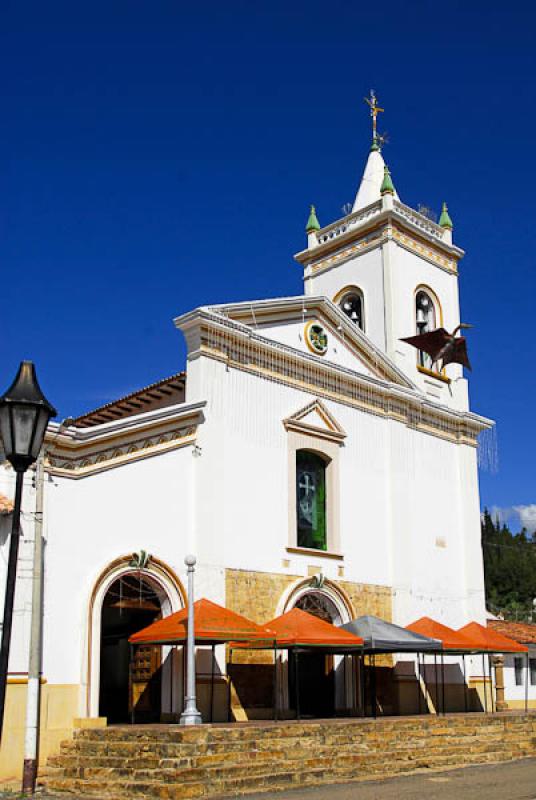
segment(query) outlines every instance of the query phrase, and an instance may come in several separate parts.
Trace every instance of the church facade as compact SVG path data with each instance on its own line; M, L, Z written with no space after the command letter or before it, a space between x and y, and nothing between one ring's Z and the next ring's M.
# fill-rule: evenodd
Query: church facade
M32 539L36 515L42 515L45 540L42 753L53 752L77 723L128 721L134 705L138 721L175 720L182 709L182 654L169 648L142 648L129 665L128 635L186 604L184 555L196 554L196 597L205 597L262 623L298 605L338 624L369 613L405 626L425 614L457 629L472 619L486 624L477 467L477 438L493 424L469 409L467 381L458 363L442 369L401 338L442 327L452 332L459 324L458 265L464 252L452 242L452 224L445 207L439 225L400 201L375 137L351 213L321 228L313 208L307 226L307 247L295 257L303 267L303 295L198 308L174 320L188 347L186 370L62 425L51 424L47 435L42 509L30 474L27 479L6 724L11 732L0 766L3 775L18 771L24 720L24 677L27 672L30 617ZM226 717L228 692L236 720L269 715L273 667L272 654L233 657L222 647L217 649L215 719ZM347 713L355 704L354 687L342 657L309 664L310 714ZM283 653L277 663L280 707L292 716L294 688ZM386 664L399 684L385 694L386 710L412 710L403 690L406 671ZM200 709L207 719L210 652L197 652ZM0 493L11 497L15 477L5 464L0 469Z

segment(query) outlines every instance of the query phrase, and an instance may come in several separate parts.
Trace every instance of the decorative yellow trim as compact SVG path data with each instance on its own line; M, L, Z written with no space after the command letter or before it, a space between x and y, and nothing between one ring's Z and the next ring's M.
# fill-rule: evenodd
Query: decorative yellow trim
M456 258L451 258L441 255L439 251L426 241L421 242L417 237L411 236L401 231L393 224L392 231L393 239L400 245L417 255L429 261L447 272L454 274L458 273Z
M444 370L440 373L426 368L417 363L417 371L427 376L438 380L444 383L449 384L451 383L451 379L446 375Z
M127 441L123 445L107 448L86 450L75 457L70 453L57 449L47 451L46 468L51 474L71 478L80 478L95 474L111 468L193 444L196 439L197 425L190 425L181 429L172 431L162 429L141 439Z
M28 677L22 678L11 678L7 677L7 685L28 685ZM47 679L43 678L40 678L40 684L43 685L47 684Z
M245 364L240 339L230 330L206 330L202 331L203 339L197 354L221 361L231 368L300 389L307 393L355 407L372 414L395 419L410 427L459 444L466 444L476 447L478 433L492 426L488 421L459 414L450 410L431 407L423 398L413 398L396 395L386 386L375 385L367 380L365 376L340 374L334 365L318 360L316 364L302 364L300 356L280 351L273 351L268 363L264 355L264 349L260 344L251 348Z
M309 556L314 556L337 560L344 560L344 555L337 553L326 551L319 550L311 548L295 547L287 546L285 550L289 553L297 554L301 554Z

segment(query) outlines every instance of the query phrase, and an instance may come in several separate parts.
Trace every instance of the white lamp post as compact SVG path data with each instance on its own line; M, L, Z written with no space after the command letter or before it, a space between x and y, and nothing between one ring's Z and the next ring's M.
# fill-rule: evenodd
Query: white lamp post
M188 581L188 618L187 641L187 674L185 702L184 709L179 720L181 725L195 725L202 724L202 718L200 713L196 706L195 651L194 610L194 567L196 563L196 558L192 555L186 555L184 562L187 567Z

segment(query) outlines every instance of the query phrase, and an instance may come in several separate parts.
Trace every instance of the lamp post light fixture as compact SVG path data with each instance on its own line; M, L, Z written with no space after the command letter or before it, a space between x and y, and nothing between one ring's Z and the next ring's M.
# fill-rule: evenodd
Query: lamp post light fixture
M11 386L0 399L0 431L5 457L12 465L16 473L16 484L5 593L4 613L0 651L0 741L2 736L4 716L9 656L20 532L20 521L23 479L24 473L37 459L43 443L48 422L57 412L44 396L37 381L34 364L30 361L23 361Z
M196 706L195 643L194 620L194 567L196 563L196 558L192 555L186 555L184 562L187 567L188 583L188 617L187 640L187 671L186 692L184 709L179 720L181 725L195 725L202 724L202 716Z

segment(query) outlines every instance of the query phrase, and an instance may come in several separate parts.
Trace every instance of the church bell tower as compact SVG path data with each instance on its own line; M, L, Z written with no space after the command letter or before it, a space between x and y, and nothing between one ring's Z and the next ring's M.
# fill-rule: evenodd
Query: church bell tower
M432 363L430 357L400 339L443 327L451 333L459 324L458 263L465 253L452 243L453 226L445 203L438 223L403 203L399 197L381 151L382 139L376 128L377 114L383 111L377 104L375 95L372 91L369 103L373 125L372 144L351 212L344 217L324 227L320 225L313 205L307 224L307 249L294 256L304 267L304 295L326 296L338 306L424 393L446 405L463 410L468 408L467 385L460 364L449 364L444 370Z

